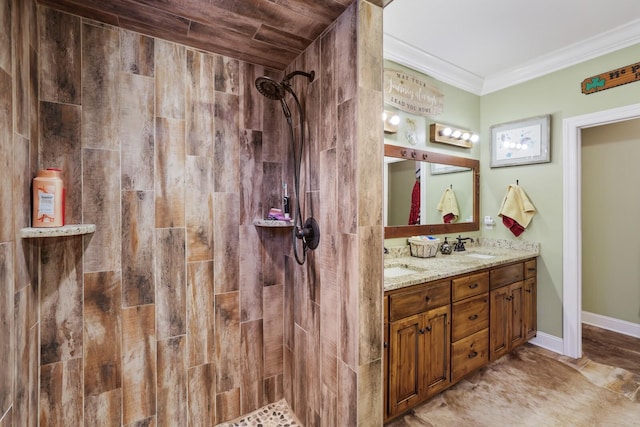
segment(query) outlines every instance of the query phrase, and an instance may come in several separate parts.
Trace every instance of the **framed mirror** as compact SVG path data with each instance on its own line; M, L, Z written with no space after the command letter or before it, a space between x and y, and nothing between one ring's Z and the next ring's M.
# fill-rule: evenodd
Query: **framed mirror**
M479 230L479 161L477 160L400 146L385 144L384 203L385 238L409 237L416 235L459 233ZM456 220L445 218L446 212L438 210L439 203L445 196L445 192L454 195L457 203L458 213Z

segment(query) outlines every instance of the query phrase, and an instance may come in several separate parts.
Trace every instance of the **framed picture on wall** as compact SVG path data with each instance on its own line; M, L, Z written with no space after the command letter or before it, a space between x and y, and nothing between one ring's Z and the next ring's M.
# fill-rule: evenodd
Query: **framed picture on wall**
M490 149L491 153L490 164L492 168L499 167L540 163L550 162L550 114L491 126L491 140Z

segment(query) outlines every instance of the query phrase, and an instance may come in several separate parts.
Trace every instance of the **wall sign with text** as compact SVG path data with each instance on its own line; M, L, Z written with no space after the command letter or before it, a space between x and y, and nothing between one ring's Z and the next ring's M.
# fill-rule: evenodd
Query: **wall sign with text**
M582 94L590 94L640 80L640 62L625 67L609 71L583 80L582 85Z
M418 73L385 68L384 73L384 85L383 89L384 97L384 102L401 110L413 114L423 116L431 116L443 113L444 97L440 90Z

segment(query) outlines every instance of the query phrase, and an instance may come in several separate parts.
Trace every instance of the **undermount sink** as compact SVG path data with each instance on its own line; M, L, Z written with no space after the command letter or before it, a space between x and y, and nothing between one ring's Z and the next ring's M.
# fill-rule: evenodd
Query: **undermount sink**
M488 259L495 258L495 255L484 254L482 253L469 253L465 256L481 259Z
M391 267L384 268L384 278L394 278L406 275L415 274L421 271L407 267L403 266L395 266Z

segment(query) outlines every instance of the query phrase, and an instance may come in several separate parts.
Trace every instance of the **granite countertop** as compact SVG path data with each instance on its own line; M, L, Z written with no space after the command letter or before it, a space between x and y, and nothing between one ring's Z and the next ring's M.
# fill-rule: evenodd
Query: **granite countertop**
M465 252L454 252L450 255L444 255L438 252L436 256L431 258L419 258L410 256L408 250L390 250L391 256L385 256L384 265L385 269L395 267L416 270L416 273L384 278L384 291L394 290L409 286L454 276L532 258L539 256L539 247L537 243L480 238L477 243L467 244Z

